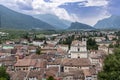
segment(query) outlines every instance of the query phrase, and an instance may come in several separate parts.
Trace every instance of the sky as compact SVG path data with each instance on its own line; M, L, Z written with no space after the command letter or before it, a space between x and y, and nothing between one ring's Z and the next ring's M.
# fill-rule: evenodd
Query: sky
M43 14L52 14L57 16L61 19L63 19L75 22L77 21L78 22L85 23L93 26L94 25L98 22L97 21L102 19L110 17L112 15L118 15L119 17L120 13L120 4L119 6L120 0L0 0L0 4L5 6L15 11L26 14L30 15Z

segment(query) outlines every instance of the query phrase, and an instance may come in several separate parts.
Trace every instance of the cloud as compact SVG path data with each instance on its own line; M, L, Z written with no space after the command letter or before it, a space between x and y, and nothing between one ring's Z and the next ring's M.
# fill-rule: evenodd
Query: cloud
M108 5L108 11L113 15L120 15L120 4L119 6L120 0L110 0L109 4Z
M15 0L0 0L0 4L1 4L10 8L15 8L16 6Z
M72 15L74 14L70 14L63 8L58 7L61 6L59 5L66 3L64 2L60 2L59 0L59 2L56 0L53 1L51 0L50 3L46 2L42 0L37 0L33 1L33 5L32 3L33 8L38 15L39 13L46 14L53 14L57 16L61 19L70 20L71 21L75 21L74 15L73 17Z
M102 10L104 11L100 11L102 12L100 13L96 16L86 17L82 18L84 17L80 17L78 21L83 22L81 23L86 23L93 26L98 22L96 21L102 20L102 19L110 17L111 15L108 11Z
M33 9L31 5L32 5L32 0L17 0L15 1L19 8L25 10L32 10Z
M19 12L23 12L22 13L33 15L31 14L53 14L57 16L61 19L69 20L72 21L76 21L91 24L89 25L94 25L98 20L103 18L109 16L109 14L106 9L108 4L109 4L109 1L105 0L0 0L0 4L4 5L10 8Z
M76 13L79 14L80 14L79 12L80 8L77 9L79 10L75 11L77 12L74 11L75 10L74 6L75 7L76 6L80 7L79 6L80 3L85 7L98 6L96 7L101 6L102 6L102 7L107 5L109 3L105 0L49 0L49 3L42 0L36 0L33 2L33 6L37 13L43 13L43 14L45 13L49 13L57 15L59 18L73 21L79 21L80 23L81 19L79 19L77 15L76 14ZM84 24L85 22L91 25L92 25L96 23L95 19L92 23L88 23L88 21L84 20L85 21ZM64 5L68 6L66 10L64 7L58 7L62 5ZM71 7L70 6L75 3L79 3L78 5L76 5L76 4ZM68 11L68 9L72 10L74 12L72 13ZM86 14L87 13L82 13L82 14ZM104 16L106 17L105 13ZM97 17L97 19L99 15L100 16L99 14ZM71 3L70 4L70 5L67 4ZM82 9L81 12L83 12ZM99 12L101 11L96 11ZM97 15L96 13L95 15Z
M107 1L109 0L87 0L86 4L85 2L84 5L85 6L87 7L92 6L107 6L109 2Z
M86 23L90 25L94 25L97 21L102 19L105 18L109 17L112 15L108 12L107 7L108 9L108 3L110 3L105 1L107 0L99 0L101 1L94 0L94 3L93 0L89 1L88 3L88 1L80 2L71 3L67 3L67 6L66 4L64 5L59 6L67 10L69 12L67 13L72 13L77 15L78 19L76 20L79 22ZM102 5L102 2L106 2L104 3ZM98 2L95 2L96 1Z

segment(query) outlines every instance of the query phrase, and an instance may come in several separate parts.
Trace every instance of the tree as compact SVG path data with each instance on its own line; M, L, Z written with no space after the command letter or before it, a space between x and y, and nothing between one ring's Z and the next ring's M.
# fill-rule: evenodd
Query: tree
M8 80L6 78L2 77L1 76L0 80Z
M112 40L117 40L117 38L113 38Z
M111 44L110 43L109 48L113 48L114 46L115 45Z
M105 37L107 42L109 39L107 35Z
M6 72L6 68L2 66L0 68L0 80L10 80L9 74L7 73Z
M68 45L69 50L70 49L72 41L74 40L74 35L70 36L69 36L65 39L64 40L60 39L59 44L63 44Z
M120 55L120 49L118 48L114 50L114 54L112 54L106 57L106 59L104 61L103 71L99 72L98 75L98 80L120 80L120 74L119 76L120 72L120 57L119 59Z
M51 76L50 76L46 79L49 80L56 80Z
M47 41L45 39L44 44L47 45Z
M2 44L2 40L0 38L0 44Z
M41 48L39 47L37 48L36 49L36 54L40 55L41 53Z
M90 38L87 40L87 49L90 50L98 50L98 46L95 40Z

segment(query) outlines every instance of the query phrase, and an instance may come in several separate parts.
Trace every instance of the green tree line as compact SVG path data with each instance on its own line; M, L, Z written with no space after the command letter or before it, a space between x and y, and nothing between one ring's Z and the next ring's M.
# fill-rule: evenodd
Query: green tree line
M112 54L108 55L104 61L103 71L99 72L98 75L98 80L120 80L120 46L118 49L117 47L114 51L114 54Z

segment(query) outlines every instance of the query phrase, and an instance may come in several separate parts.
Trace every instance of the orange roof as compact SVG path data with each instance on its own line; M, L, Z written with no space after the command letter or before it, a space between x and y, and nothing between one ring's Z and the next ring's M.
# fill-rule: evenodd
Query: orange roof
M35 65L36 61L35 59L20 59L22 60L18 60L16 64L13 66L30 66Z
M37 62L35 66L35 67L44 68L46 65L46 61L44 60L39 60L41 59L37 60Z
M60 48L57 48L57 52L60 53L68 53L66 51Z
M90 69L84 69L83 72L85 76L91 76L91 74L89 70Z
M76 58L68 60L68 62L63 65L70 66L90 66L91 64L89 59L85 58L75 59Z
M77 40L73 40L75 41L72 41L72 45L74 45L79 43L81 42Z

